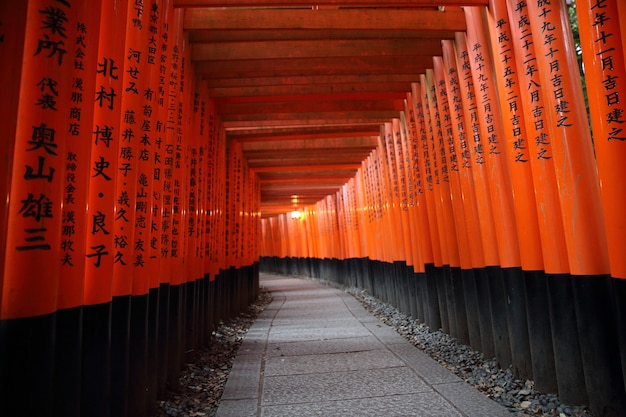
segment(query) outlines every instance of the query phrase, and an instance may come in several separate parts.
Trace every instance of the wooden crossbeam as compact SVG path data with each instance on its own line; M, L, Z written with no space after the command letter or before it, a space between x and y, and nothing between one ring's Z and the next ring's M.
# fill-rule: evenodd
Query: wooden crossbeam
M464 31L466 27L464 13L458 8L452 8L443 10L433 9L411 9L411 10L372 8L354 9L240 9L227 8L221 9L199 8L191 8L186 11L184 19L184 30L225 30L234 29L280 31L289 30L310 31L351 30L368 31L372 30L402 32L450 31L448 32Z
M401 56L426 56L441 55L442 51L440 41L435 39L389 39L351 40L312 40L274 41L270 43L261 41L257 42L196 43L192 45L192 61L228 60L232 59L241 60L299 58L360 57Z
M314 57L275 59L241 60L233 60L199 61L195 63L195 71L204 78L232 78L267 77L296 76L323 75L327 76L350 75L387 74L391 72L395 74L407 74L424 73L426 69L432 68L432 56L423 57L415 56L409 58L400 56L390 56L352 56L349 60L344 57L328 57L324 58Z
M489 0L381 0L319 0L306 2L289 0L174 0L174 7L288 7L292 8L297 7L317 7L324 6L345 7L349 6L356 7L368 6L385 7L416 7L420 6L425 7L450 6L487 6Z

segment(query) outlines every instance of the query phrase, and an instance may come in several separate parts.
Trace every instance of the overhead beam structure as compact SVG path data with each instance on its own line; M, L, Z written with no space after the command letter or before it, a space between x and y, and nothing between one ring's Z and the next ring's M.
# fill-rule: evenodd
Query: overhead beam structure
M407 93L411 91L411 86L432 64L432 56L442 54L441 39L454 39L455 33L467 30L462 5L486 5L486 0L441 0L435 5L431 0L391 1L349 0L345 1L319 1L313 4L289 0L175 0L175 7L185 8L183 24L192 48L191 56L198 76L206 83L208 94L214 100L216 111L229 140L241 142L249 167L257 174L261 189L261 210L263 216L270 216L319 201L354 176L361 163L377 145L382 125L402 112Z

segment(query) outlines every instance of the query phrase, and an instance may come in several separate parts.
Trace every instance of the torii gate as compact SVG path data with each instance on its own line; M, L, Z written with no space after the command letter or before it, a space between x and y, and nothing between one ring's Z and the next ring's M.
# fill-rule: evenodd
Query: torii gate
M238 312L256 297L259 267L315 275L367 288L435 328L440 328L534 382L538 389L558 392L562 402L588 402L596 415L619 415L626 407L626 301L626 208L624 109L620 99L626 80L623 26L626 4L618 0L576 0L576 12L586 79L584 95L565 0L316 1L212 0L32 0L0 3L0 51L2 55L0 116L6 137L1 147L4 204L0 205L0 266L0 413L11 415L17 402L25 413L80 415L145 415L168 381L176 381L184 347L202 345L215 322Z

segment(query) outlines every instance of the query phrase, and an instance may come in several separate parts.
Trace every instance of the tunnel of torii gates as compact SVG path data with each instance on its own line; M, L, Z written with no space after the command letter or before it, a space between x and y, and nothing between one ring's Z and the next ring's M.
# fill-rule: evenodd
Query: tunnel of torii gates
M311 276L365 289L435 329L441 329L546 392L556 392L565 404L589 404L596 416L624 416L626 360L626 103L625 47L626 2L619 0L576 0L586 94L583 90L566 2L557 0L321 1L315 6L286 1L146 0L31 0L0 2L0 67L2 138L0 242L0 415L137 416L150 414L167 387L175 389L186 351L206 345L217 323L244 310L257 297L259 270ZM346 162L351 154L359 160L325 169L349 175L322 195L306 192L327 179L314 173L315 159ZM342 111L350 100L329 99L332 92L352 100L374 96L374 104ZM287 188L292 201L277 202L264 188L277 183ZM374 60L384 66L366 88L357 82ZM210 36L248 33L266 40L211 40ZM392 95L371 93L378 86L392 91L382 78L389 72L397 76ZM292 79L320 67L321 71L304 87ZM401 65L425 65L409 72L412 79L399 77ZM301 141L271 135L276 125ZM260 85L283 74L279 90ZM215 86L232 74L233 87ZM295 74L287 74L285 62L293 62ZM252 93L268 88L265 100Z

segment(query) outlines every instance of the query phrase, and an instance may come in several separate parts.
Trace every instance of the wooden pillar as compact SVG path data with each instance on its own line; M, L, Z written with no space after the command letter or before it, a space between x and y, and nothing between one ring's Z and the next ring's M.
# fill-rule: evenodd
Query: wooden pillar
M3 236L0 259L2 267L0 313L0 366L3 370L0 379L0 412L7 415L28 414L50 414L53 409L56 324L61 244L62 207L64 182L62 176L65 163L65 135L70 107L71 79L64 75L73 71L73 59L65 43L75 36L77 17L70 5L41 0L0 6L0 51L6 54L6 66L0 72L7 96L3 98L1 119L6 123L5 137L1 148L4 176L1 188L5 200L0 211ZM76 290L68 289L74 295Z
M462 104L460 84L453 41L443 41L442 73L444 79L450 116L450 127L453 143L449 151L451 156L455 150L457 169L451 173L457 178L461 205L460 209L464 220L459 225L458 233L465 233L467 241L464 251L469 258L461 258L461 263L463 280L462 285L465 297L466 315L469 343L474 349L482 351L481 334L481 328L486 328L485 323L481 324L478 305L476 281L477 275L486 268L481 237L479 216L472 172L472 161ZM462 238L459 239L461 245Z
M580 80L566 8L563 2L542 3L534 1L527 3L529 20L537 56L540 78L548 90L546 106L550 126L554 134L552 149L554 154L556 178L559 185L561 208L563 213L565 236L572 279L573 299L562 301L575 305L585 383L591 409L595 412L624 409L623 396L614 390L623 383L621 373L617 373L613 364L618 357L616 339L613 330L613 317L606 301L612 299L606 283L610 270L599 183Z
M623 161L626 154L626 130L623 129L625 104L619 99L626 94L626 68L624 48L626 48L626 27L619 22L626 23L625 8L623 2L615 1L597 1L583 0L577 2L576 7L584 64L590 115L593 130L594 146L601 186L602 207L607 238L608 254L617 314L616 320L617 326L614 331L619 337L621 349L622 377L626 381L626 336L623 331L626 319L626 261L624 254L626 247L626 240L623 232L626 227L626 221L623 214L626 203L626 189L623 185L623 180L626 173Z

